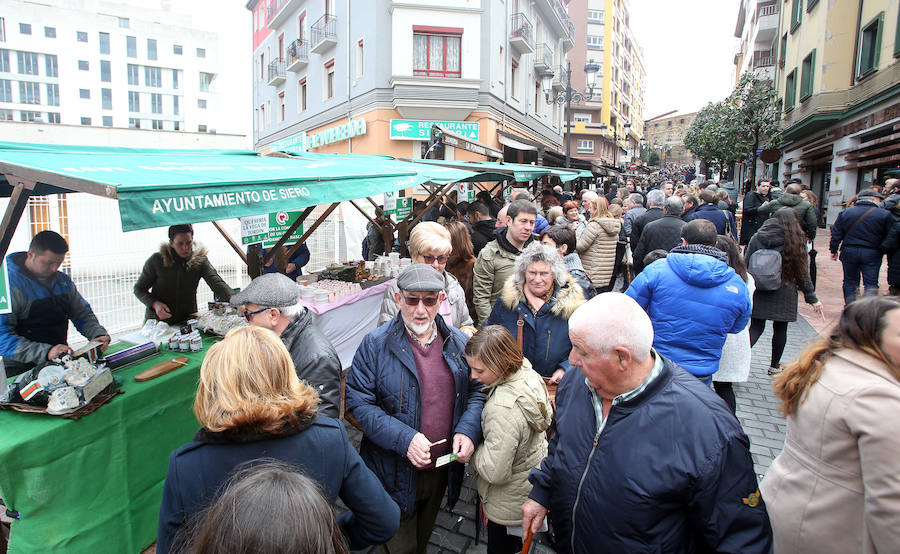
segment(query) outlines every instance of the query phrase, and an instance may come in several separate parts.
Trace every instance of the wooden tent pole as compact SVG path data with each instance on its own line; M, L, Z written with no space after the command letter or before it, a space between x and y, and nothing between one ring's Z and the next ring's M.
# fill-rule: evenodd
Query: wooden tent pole
M27 204L29 198L33 192L36 185L35 181L25 180L13 175L6 174L5 177L10 184L15 183L7 208L0 224L0 230L2 230L2 234L0 234L0 262L5 258L12 238Z

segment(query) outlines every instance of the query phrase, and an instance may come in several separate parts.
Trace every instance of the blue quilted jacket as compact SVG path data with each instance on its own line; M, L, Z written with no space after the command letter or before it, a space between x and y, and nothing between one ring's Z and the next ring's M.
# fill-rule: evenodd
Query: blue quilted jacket
M696 376L709 376L717 370L722 348L729 333L738 333L746 327L751 315L751 300L745 283L722 259L700 252L704 247L687 247L675 248L668 256L649 265L634 279L626 293L637 301L650 317L654 330L654 349ZM721 255L721 250L708 249Z
M406 456L409 444L421 426L421 401L417 371L402 319L400 313L391 321L365 336L354 357L346 383L346 406L360 424L364 434L359 453L367 465L379 478L387 491L405 514L412 513L415 499L417 471ZM481 384L471 378L464 354L467 336L457 329L446 325L441 317L436 317L439 337L434 340L443 340L443 356L452 371L455 383L455 400L453 418L453 433L465 434L477 446L481 438L481 414L485 398ZM449 492L448 499L451 509L458 498L464 474L464 464L451 463L448 478Z

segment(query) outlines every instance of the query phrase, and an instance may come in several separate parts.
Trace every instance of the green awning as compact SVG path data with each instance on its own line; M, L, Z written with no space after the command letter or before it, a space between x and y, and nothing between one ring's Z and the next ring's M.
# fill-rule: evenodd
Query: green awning
M482 173L482 178L472 178L471 181L489 181L506 180L511 178L518 182L527 182L551 173L550 168L520 164L493 162L450 160L426 160L410 160L416 163L422 163L457 168Z
M337 161L350 164L366 163L367 167L376 168L382 171L405 171L414 170L429 181L440 185L469 180L477 180L478 174L473 172L434 164L421 164L414 161L401 160L390 156L382 155L336 154L308 153L310 152L296 153L289 153L294 158L313 163L325 161Z
M122 230L127 231L184 223L204 222L284 210L292 210L369 196L416 186L437 179L471 178L475 174L458 169L451 172L426 171L411 164L365 156L330 158L326 156L311 158L264 157L248 151L195 150L189 151L121 148L108 148L0 143L0 173L36 182L35 194L66 192L85 192L118 199ZM9 195L13 186L4 179L0 184L0 194Z

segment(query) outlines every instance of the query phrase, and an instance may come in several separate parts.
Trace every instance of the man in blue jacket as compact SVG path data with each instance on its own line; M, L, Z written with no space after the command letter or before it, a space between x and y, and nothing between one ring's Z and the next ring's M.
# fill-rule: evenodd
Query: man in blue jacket
M436 316L445 293L443 276L427 264L413 264L403 270L396 280L400 291L394 294L400 310L391 322L380 327L365 337L356 353L346 384L347 408L360 424L364 435L359 451L363 459L402 510L400 528L394 538L385 545L386 552L425 552L445 490L449 487L448 502L451 509L458 498L463 478L463 464L468 461L481 437L480 417L485 397L478 382L469 378L470 371L464 357L466 335ZM457 455L456 461L447 463L449 454Z
M843 267L843 293L846 305L855 300L858 287L862 276L866 296L878 294L878 279L883 256L881 249L882 242L886 239L893 223L893 217L889 211L879 208L881 197L876 191L868 189L859 193L856 203L851 207L841 212L831 228L830 251L833 259L838 259L838 254Z
M745 283L727 263L727 254L715 248L717 234L714 225L708 220L695 220L683 225L681 232L682 245L672 249L666 258L655 262L644 268L626 291L647 313L653 323L655 333L653 345L659 352L708 384L718 367L721 351L728 333L738 333L746 327L751 315L751 300Z
M654 332L650 319L632 299L620 293L603 293L579 307L568 322L573 349L569 361L581 371L568 371L556 393L557 408L547 457L528 476L533 488L523 508L523 529L538 530L549 511L558 553L610 552L717 552L770 553L772 546L772 533L766 509L760 494L749 449L749 440L724 403L709 388L651 348Z
M17 252L7 256L12 313L0 315L0 353L8 376L21 374L35 366L57 358L72 351L67 343L69 319L85 338L102 342L102 350L110 344L110 336L99 323L89 304L81 295L69 276L58 270L69 249L64 238L54 231L40 231L34 236L27 252Z
M719 199L716 193L707 189L700 193L699 198L700 203L693 215L693 219L704 219L712 222L715 226L717 233L721 235L730 235L736 242L738 239L736 228L736 223L733 215L730 211L721 209L718 206Z

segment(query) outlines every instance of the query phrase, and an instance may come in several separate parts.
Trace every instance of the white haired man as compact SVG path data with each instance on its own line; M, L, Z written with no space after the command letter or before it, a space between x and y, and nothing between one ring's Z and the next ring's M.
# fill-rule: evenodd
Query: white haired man
M319 414L328 417L338 418L340 410L340 386L342 370L341 363L333 346L314 321L313 316L307 309L298 303L298 287L291 279L280 273L270 273L254 278L245 289L232 296L230 302L236 306L250 325L267 328L279 335L290 353L299 379L307 381L318 392L320 399Z
M523 508L523 529L538 530L549 510L559 552L634 552L652 544L660 552L771 552L772 533L765 505L761 499L746 436L724 403L709 388L652 349L653 328L649 318L635 301L621 293L604 293L581 305L569 319L569 332L573 348L569 361L581 371L569 371L559 386L549 454L529 476L533 489Z

